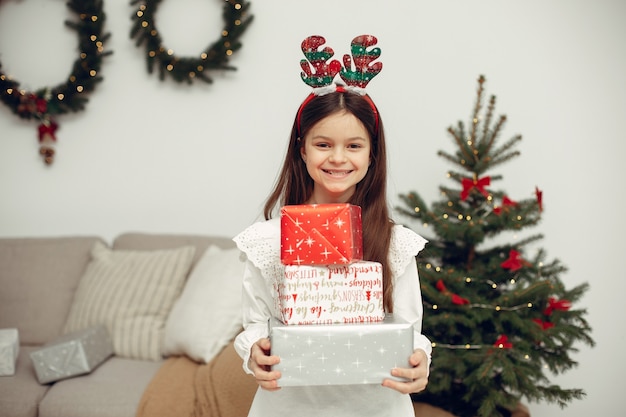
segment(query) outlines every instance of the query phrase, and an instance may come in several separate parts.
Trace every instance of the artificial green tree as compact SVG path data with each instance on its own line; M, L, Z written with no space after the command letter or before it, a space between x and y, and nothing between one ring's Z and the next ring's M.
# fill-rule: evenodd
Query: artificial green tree
M447 130L456 147L454 154L439 150L438 155L450 162L455 169L447 172L453 186L440 186L441 199L429 207L416 191L400 196L406 206L397 208L398 212L422 222L429 245L417 256L424 306L423 331L433 342L433 363L427 390L414 398L443 408L460 417L483 417L506 416L522 401L555 402L562 406L585 395L582 389L565 389L550 383L549 373L559 374L577 365L570 355L579 341L594 346L585 310L572 308L588 289L587 282L568 290L559 277L568 269L558 260L547 260L546 250L538 249L531 255L531 247L544 237L538 233L503 244L503 232L515 231L515 236L539 223L543 209L542 193L537 187L523 200L491 187L503 176L490 174L491 170L521 154L515 148L521 139L520 134L499 143L506 116L494 117L496 98L491 96L483 113L485 77L479 76L477 97L468 129L462 121Z

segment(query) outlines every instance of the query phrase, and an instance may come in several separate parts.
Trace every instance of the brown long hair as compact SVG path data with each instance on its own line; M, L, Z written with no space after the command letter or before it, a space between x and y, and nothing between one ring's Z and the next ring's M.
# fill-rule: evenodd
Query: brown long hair
M358 183L349 203L360 206L362 211L363 242L364 260L382 263L383 269L383 300L386 311L393 312L393 282L388 261L388 255L393 224L390 219L386 193L387 171L386 146L382 121L370 98L346 91L330 93L322 96L316 96L306 102L300 110L292 128L289 144L283 165L275 186L264 207L264 217L269 220L278 206L304 204L312 195L314 184L301 157L300 148L307 132L318 122L328 116L340 111L346 111L352 114L362 122L369 134L371 143L371 163L365 177Z

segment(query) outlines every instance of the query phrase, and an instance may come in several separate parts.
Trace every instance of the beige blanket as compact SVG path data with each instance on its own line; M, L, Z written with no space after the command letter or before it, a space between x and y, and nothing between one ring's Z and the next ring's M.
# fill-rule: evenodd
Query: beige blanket
M137 411L136 417L246 417L255 392L257 388L254 378L244 373L241 366L241 360L235 351L232 343L207 364L200 364L184 356L168 358L157 372L144 392Z

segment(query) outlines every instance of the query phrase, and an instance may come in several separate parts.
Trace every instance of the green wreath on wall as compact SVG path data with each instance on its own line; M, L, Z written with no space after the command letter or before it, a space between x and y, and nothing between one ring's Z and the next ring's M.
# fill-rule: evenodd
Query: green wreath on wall
M130 36L136 40L136 46L145 45L148 72L152 73L156 64L159 72L159 79L164 80L167 74L178 82L186 82L191 84L196 78L208 83L214 82L208 74L209 70L235 70L236 68L228 64L231 55L243 46L238 40L252 21L253 16L247 14L250 4L242 1L234 0L222 0L224 4L222 13L225 24L218 39L210 45L196 57L178 57L174 52L163 45L162 39L155 22L155 14L159 4L163 0L132 0L131 4L141 3L138 9L132 17L134 21Z
M103 57L112 53L104 50L104 42L110 37L110 33L104 33L105 17L102 0L68 0L66 6L78 16L78 21L66 21L65 25L77 32L79 41L79 56L74 62L69 76L61 83L53 87L43 87L33 92L20 89L20 83L10 75L4 72L0 60L0 99L10 108L12 112L25 119L35 119L39 121L38 136L40 147L39 151L47 165L51 164L54 159L57 124L52 116L83 110L88 100L87 93L91 92L102 79L100 72Z

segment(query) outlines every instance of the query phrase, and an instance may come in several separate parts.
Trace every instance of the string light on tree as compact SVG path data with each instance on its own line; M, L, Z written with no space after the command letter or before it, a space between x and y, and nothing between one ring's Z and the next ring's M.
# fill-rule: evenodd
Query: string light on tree
M536 187L532 197L519 199L494 187L503 176L491 174L492 169L520 155L514 148L522 139L518 134L500 144L499 138L507 117L494 118L495 96L490 96L485 113L481 115L485 78L478 78L477 99L468 129L461 121L447 130L456 148L454 153L439 150L438 155L454 165L457 170L448 170L447 177L454 186L440 186L441 199L429 207L415 191L400 196L407 208L397 207L400 213L421 222L431 236L424 236L431 242L417 257L424 307L423 331L431 339L435 358L427 392L419 394L419 400L439 406L460 417L496 417L516 408L521 399L556 402L562 405L585 396L582 389L563 389L552 384L544 373L547 368L555 373L564 372L577 364L569 357L575 341L594 345L584 310L571 308L589 287L586 283L567 290L558 276L567 270L558 260L547 261L545 251L540 249L530 258L527 247L541 240L542 234L519 237L520 232L539 223L543 209L543 193ZM489 240L508 230L514 234L512 242L488 245Z

